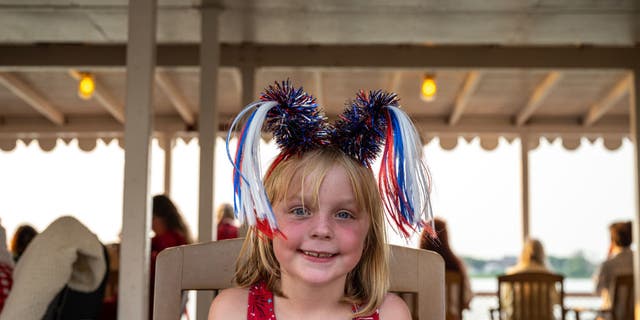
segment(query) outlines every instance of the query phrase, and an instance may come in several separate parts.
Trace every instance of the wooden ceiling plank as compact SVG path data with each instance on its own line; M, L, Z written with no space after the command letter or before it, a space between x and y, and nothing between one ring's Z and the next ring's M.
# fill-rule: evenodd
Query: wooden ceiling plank
M403 71L394 71L391 75L391 77L389 85L390 91L396 93L399 91L401 83Z
M460 118L464 112L471 96L475 91L479 83L482 76L481 72L473 70L469 72L466 77L462 88L456 97L454 107L448 121L449 125L453 126L457 124Z
M518 127L513 125L508 117L490 118L479 116L473 116L465 117L459 121L458 125L452 127L439 116L433 117L415 117L413 120L419 132L427 132L431 135L436 136L442 135L461 136L469 135L473 136L480 135L516 136L522 134L526 134L534 136L544 136L549 135L579 137L585 136L612 137L629 137L629 120L625 117L613 117L589 127L585 127L577 123L572 117L564 120L552 119L538 119L526 126ZM78 135L103 136L122 135L123 125L110 116L67 116L64 126L54 126L47 120L37 117L15 118L6 118L5 122L0 128L0 138L17 138L28 137L32 138L49 137L74 137ZM184 122L179 116L154 116L154 131L164 131L198 133L184 128ZM228 129L228 120L236 114L221 114L219 133L224 134Z
M94 96L99 103L116 119L121 123L125 123L124 106L117 101L111 93L102 86L98 79L94 76L94 84L95 82ZM79 81L81 77L81 73L76 70L72 69L68 71L69 75L77 81Z
M155 74L155 80L158 85L172 103L175 108L184 121L189 125L193 125L195 122L195 118L194 114L193 109L189 104L183 93L178 88L167 73L168 72L159 70Z
M28 84L21 79L16 74L8 72L0 72L0 81L5 87L40 113L52 122L60 126L65 123L65 116L61 111L52 105L49 100L36 91L33 87Z
M323 90L324 87L322 77L322 71L318 70L313 71L313 75L315 86L315 92L314 97L316 98L316 102L318 106L322 106L324 105Z
M583 118L583 126L590 126L594 124L624 97L629 91L631 87L632 79L631 72L615 84L615 86L599 101L591 106Z
M240 67L246 64L246 57L259 56L253 63L255 67L332 67L421 68L532 68L559 69L566 68L611 69L629 69L640 66L640 46L619 47L611 46L500 46L478 45L440 45L436 46L408 45L289 45L263 44L259 45L237 44L221 44L221 54L220 65L224 67ZM124 67L126 63L126 44L96 45L72 45L66 44L24 45L6 44L0 46L0 68L13 71L17 68L73 68ZM162 67L197 67L199 63L199 44L159 44L157 51L157 65ZM362 56L362 52L374 52L375 54Z
M524 108L522 108L516 118L516 125L521 126L528 121L531 116L542 104L544 100L557 84L562 77L562 73L558 71L550 71L540 84L536 87Z

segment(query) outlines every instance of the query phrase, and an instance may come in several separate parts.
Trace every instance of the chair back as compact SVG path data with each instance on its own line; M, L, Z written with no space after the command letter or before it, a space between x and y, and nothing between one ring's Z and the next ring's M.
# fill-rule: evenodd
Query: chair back
M446 320L457 320L462 319L462 315L464 302L463 298L464 292L463 283L463 279L462 274L458 271L446 271L445 276L445 306Z
M563 284L564 276L550 273L540 273L528 272L508 275L502 275L498 277L498 283L499 319L518 320L539 320L564 319L564 313L563 309L564 301L564 289ZM555 317L554 310L556 306L560 307Z
M181 292L187 290L216 291L234 286L233 279L235 271L235 262L242 246L243 239L231 239L205 243L175 247L164 250L159 254L156 263L156 275L154 295L154 310L153 315L155 320L175 320L180 318L181 311ZM414 319L429 320L439 320L444 319L444 263L441 257L435 253L425 250L402 247L392 245L390 261L391 273L391 291L414 298L409 302Z
M634 285L633 274L629 275L622 275L616 276L614 284L614 293L611 306L612 312L612 320L620 320L633 319L634 315Z

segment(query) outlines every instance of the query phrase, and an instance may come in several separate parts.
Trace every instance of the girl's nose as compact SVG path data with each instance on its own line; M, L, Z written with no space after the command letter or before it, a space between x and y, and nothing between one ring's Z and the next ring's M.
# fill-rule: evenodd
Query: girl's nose
M332 222L329 215L318 214L314 217L311 228L311 237L317 239L331 239L333 236L333 227Z

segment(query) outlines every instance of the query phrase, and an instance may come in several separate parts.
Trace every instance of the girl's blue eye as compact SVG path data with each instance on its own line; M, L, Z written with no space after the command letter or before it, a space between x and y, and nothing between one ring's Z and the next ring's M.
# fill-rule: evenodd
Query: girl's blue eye
M337 213L336 212L336 217L340 219L352 219L355 217L350 212L346 211L341 211Z
M290 212L292 215L301 217L310 215L309 210L303 207L298 207L291 209Z

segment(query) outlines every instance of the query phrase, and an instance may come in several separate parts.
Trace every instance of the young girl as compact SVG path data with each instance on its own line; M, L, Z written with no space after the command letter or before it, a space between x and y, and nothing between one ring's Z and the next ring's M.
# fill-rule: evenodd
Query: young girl
M397 230L407 231L417 226L423 213L430 213L426 185L415 184L427 182L425 171L416 170L415 164L420 163L419 140L402 140L403 136L385 136L384 132L409 128L398 128L398 122L407 120L406 115L400 120L384 108L395 108L395 95L372 92L369 97L362 93L334 126L328 125L316 109L315 100L299 89L295 90L286 82L268 89L262 98L263 102L252 104L240 114L232 126L231 131L246 111L256 108L241 133L234 163L235 173L236 210L241 221L247 220L250 226L237 266L235 280L239 287L221 291L210 306L209 319L362 319L412 319L407 306L400 298L387 292L389 285L389 272L383 206L391 213L390 220L398 222ZM254 143L264 122L274 134L282 150L267 172L263 184L259 182L256 160L244 154L256 155ZM382 197L370 165L382 145L386 139L385 152L388 168L381 173L381 188L393 195ZM397 162L399 156L394 150L393 139L413 152L412 165ZM409 177L404 170L415 170ZM408 180L414 185L405 186Z

